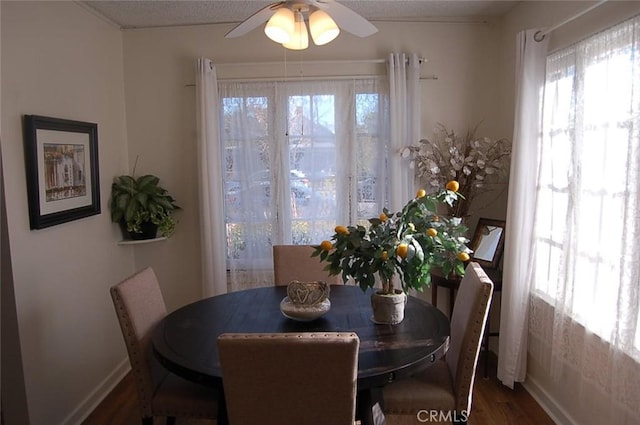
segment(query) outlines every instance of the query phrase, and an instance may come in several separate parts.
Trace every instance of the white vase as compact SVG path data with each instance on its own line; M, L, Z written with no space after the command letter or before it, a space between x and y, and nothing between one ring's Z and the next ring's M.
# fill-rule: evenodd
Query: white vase
M398 324L402 322L404 318L404 313L407 297L405 293L400 290L396 289L394 294L383 294L379 292L376 292L371 295L371 302L373 313L372 320L378 324Z

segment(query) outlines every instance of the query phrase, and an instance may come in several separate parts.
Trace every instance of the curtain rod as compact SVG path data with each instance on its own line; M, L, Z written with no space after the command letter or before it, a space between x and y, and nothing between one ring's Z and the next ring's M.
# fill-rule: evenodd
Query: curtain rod
M365 78L374 78L385 79L389 77L385 75L347 75L343 76L321 76L299 77L294 76L288 77L264 77L239 79L235 78L228 78L230 79L221 78L217 79L222 82L258 82L263 81L270 82L268 81L289 82L311 81L334 80L349 80ZM419 80L436 80L439 78L435 75L429 75L431 76L420 77Z
M362 60L322 60L302 61L303 65L307 64L311 65L330 64L382 64L387 63L388 59L366 59ZM250 62L228 63L224 63L214 64L214 66L269 66L284 65L285 61L272 61L270 62ZM297 65L301 62L294 58L293 60L287 61L289 65ZM427 59L420 57L419 60L419 64L427 63Z
M547 29L538 31L534 35L534 40L538 42L542 41L546 35L567 24L596 8L607 2L609 0L601 0L575 15L570 17Z
M222 82L240 83L241 82L271 82L275 81L280 82L292 82L326 80L347 80L365 78L378 78L382 79L388 77L385 75L347 75L343 76L322 76L298 77L294 76L286 77L279 76L275 77L238 78L219 78L218 80ZM420 77L419 80L436 80L439 78L435 75L427 75L429 76ZM195 87L195 84L185 84L185 87Z

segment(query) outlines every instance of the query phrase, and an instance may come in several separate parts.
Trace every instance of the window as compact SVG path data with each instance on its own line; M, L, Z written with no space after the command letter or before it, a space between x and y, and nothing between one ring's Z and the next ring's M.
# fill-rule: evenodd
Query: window
M637 247L640 224L639 202L640 178L639 168L640 158L640 48L638 44L639 20L632 20L548 57L544 96L535 236L536 240L534 279L535 289L560 310L606 341L613 342L637 358L640 345L639 300L639 284Z
M222 108L221 129L225 161L224 174L225 214L227 245L227 265L231 271L271 269L272 259L271 246L276 243L317 244L332 234L336 223L350 223L376 216L386 203L386 152L388 148L388 106L387 83L377 79L327 81L219 83L220 100Z

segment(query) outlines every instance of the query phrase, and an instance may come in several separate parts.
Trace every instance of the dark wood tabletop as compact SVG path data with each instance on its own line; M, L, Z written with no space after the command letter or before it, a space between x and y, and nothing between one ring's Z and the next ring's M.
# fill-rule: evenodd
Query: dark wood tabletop
M275 286L235 292L204 299L185 306L169 314L159 323L152 336L152 343L156 357L171 371L190 380L211 385L220 385L221 373L216 341L218 336L224 333L323 332L355 332L361 341L358 362L358 391L381 387L388 383L405 377L425 368L444 355L449 345L449 322L446 316L432 305L414 297L408 297L403 323L396 325L382 325L373 323L371 319L370 292L364 293L359 287L348 285L332 285L330 294L331 310L322 317L311 322L299 322L284 317L279 310L280 301L286 296L286 286Z

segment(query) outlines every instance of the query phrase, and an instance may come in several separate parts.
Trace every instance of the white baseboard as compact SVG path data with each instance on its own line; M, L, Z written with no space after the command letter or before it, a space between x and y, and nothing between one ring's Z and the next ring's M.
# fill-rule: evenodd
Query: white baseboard
M521 383L523 386L555 423L559 425L578 425L565 410L563 407L556 403L556 402L541 385L539 385L538 381L527 376L526 381Z
M117 365L115 369L65 418L61 425L81 425L82 423L124 377L130 371L130 365L128 357Z

